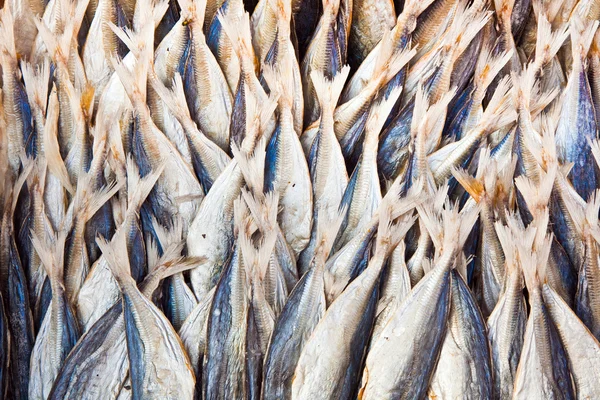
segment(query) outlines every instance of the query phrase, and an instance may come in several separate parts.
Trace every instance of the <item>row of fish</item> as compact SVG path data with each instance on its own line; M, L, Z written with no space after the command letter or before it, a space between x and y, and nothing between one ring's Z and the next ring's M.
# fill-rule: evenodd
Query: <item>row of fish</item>
M13 399L587 399L600 398L600 144L597 133L600 116L600 7L596 0L262 0L5 0L0 13L1 120L0 124L0 396Z

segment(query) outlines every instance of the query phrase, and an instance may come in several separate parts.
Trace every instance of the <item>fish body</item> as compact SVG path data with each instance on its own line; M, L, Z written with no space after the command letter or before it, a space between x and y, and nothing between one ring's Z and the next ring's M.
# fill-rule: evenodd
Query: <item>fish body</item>
M375 1L363 0L353 2L353 7L351 27L348 45L348 62L353 66L358 66L381 39L386 31L390 30L395 26L396 16L393 1L387 1L379 2Z
M332 220L341 201L348 182L348 178L343 157L339 143L335 136L333 116L334 108L350 68L345 67L332 81L328 81L323 74L311 74L320 95L322 111L319 133L312 145L309 163L312 185L314 206L313 211L313 223L311 237L308 245L300 256L298 264L301 273L305 272L313 257L317 239L316 233L321 229L320 224Z
M246 370L245 366L247 317L249 304L248 295L246 291L246 281L244 267L240 248L237 244L223 270L223 274L216 287L208 318L206 351L203 369L203 398L209 399L232 398L245 398L247 391L245 384Z
M583 64L597 25L592 24L576 35L572 41L573 51L573 68L565 90L562 110L556 133L556 141L559 160L563 162L573 162L573 167L569 176L576 190L586 201L596 187L597 178L595 169L590 167L588 160L591 154L587 141L596 137L598 128L594 109L589 81L585 72ZM575 27L574 32L579 28Z
M452 284L451 305L446 336L442 348L436 371L433 376L431 386L429 390L429 398L441 397L446 398L470 398L475 399L492 398L493 383L492 378L492 368L487 333L483 316L474 298L462 277L454 270L452 274Z

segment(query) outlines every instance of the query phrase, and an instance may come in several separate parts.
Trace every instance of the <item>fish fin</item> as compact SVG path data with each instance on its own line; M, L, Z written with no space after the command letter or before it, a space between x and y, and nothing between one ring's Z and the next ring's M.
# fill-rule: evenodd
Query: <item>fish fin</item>
M127 179L128 201L128 213L133 213L137 212L153 188L164 169L165 163L162 164L157 168L142 178L140 177L139 170L132 157L130 156L127 160Z
M313 83L317 97L319 101L322 115L326 112L332 116L335 109L340 95L343 89L350 70L350 67L346 65L342 69L332 80L327 79L321 71L312 71L310 77Z
M538 26L536 41L535 56L535 62L539 68L541 67L549 62L557 53L569 35L569 30L566 24L553 32L551 30L551 25L547 18L543 13L539 13L537 20Z
M27 62L21 62L21 68L24 84L27 94L28 99L30 104L35 106L39 109L41 113L45 115L47 107L50 76L50 68L48 60L44 59L42 63L36 66Z
M59 105L56 88L54 87L50 94L48 104L45 124L44 127L44 149L49 171L58 178L62 185L71 195L75 195L75 189L72 184L66 167L60 153L58 141L58 131Z
M489 86L498 74L511 59L513 54L513 50L504 51L498 54L495 54L493 44L488 44L482 51L477 61L475 75L475 85L483 90L489 87Z

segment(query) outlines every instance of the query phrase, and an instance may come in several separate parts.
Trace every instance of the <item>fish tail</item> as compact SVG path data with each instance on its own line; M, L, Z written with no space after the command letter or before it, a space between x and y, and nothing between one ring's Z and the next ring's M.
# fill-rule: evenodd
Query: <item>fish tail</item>
M242 65L245 64L241 61L245 60L255 65L256 59L251 39L252 37L250 25L250 18L248 12L244 12L241 20L233 19L234 15L224 13L222 9L218 11L217 16L221 25L231 42L232 46Z
M451 88L448 92L444 93L438 101L431 105L428 104L428 100L424 90L420 87L421 92L420 97L415 100L415 111L416 115L420 115L416 122L413 117L414 124L411 128L418 130L418 134L426 136L437 133L435 128L437 127L441 129L440 122L445 119L448 106L456 94L457 88L455 87ZM418 104L422 104L422 109L417 113L416 108ZM420 103L416 103L418 99Z
M140 105L146 103L146 85L148 80L150 64L152 66L153 50L153 39L148 39L146 32L138 34L126 28L122 29L111 23L109 25L113 31L119 38L132 52L136 57L136 61L132 72L124 65L122 60L112 57L111 62L129 98L134 105Z
M252 194L248 190L242 189L242 195L248 207L260 230L265 234L272 231L276 232L278 226L277 224L278 204L279 198L277 193L273 191L266 194L256 193Z
M533 224L526 229L522 231L522 237L527 238L532 235L534 236L533 246L529 245L528 240L518 240L517 245L520 264L525 280L526 287L531 291L547 281L546 270L552 244L553 234L546 234L547 226L543 224L544 220L538 221L534 220ZM526 232L530 229L534 231L531 233ZM537 222L543 222L538 225Z
M590 196L586 204L585 213L586 222L590 228L597 228L598 222L598 217L600 209L600 190L595 190Z
M207 0L178 0L179 5L181 9L181 15L185 25L189 24L194 27L194 34L202 34L202 27L204 22Z
M140 177L139 170L132 157L128 157L127 162L127 180L128 202L128 213L135 213L140 208L159 178L163 171L165 165L164 163L142 178Z
M276 66L266 63L263 67L263 75L272 93L278 95L279 103L284 109L292 110L294 102L294 94L292 90L289 90L289 82L293 82L293 72L291 60L288 56L284 56Z
M330 219L319 224L316 235L317 239L313 258L311 261L311 265L319 266L323 266L329 255L332 249L333 245L345 216L347 210L347 206L344 206ZM322 212L323 218L327 218Z
M292 1L288 0L276 0L277 9L277 13L278 21L277 27L279 31L279 34L285 35L285 37L288 37L290 33L290 26L292 14Z
M51 58L56 62L59 62L64 65L68 65L69 57L73 42L76 38L84 18L89 0L82 0L72 4L66 0L60 10L65 13L62 17L65 27L61 35L55 35L42 20L34 19L39 34L47 48Z
M396 75L412 58L416 53L416 49L405 48L401 51L397 51L396 44L390 31L386 31L383 36L380 42L380 50L376 60L373 75L378 83L378 87L386 83Z
M141 32L145 30L153 33L154 31L162 19L169 7L169 0L136 0L133 21L133 29L137 32ZM153 34L152 37L147 37L153 41Z
M478 218L480 209L479 207L474 207L471 209L464 209L458 214L460 215L459 219L458 230L454 224L444 225L445 239L447 235L452 236L457 236L457 238L452 240L457 240L457 251L462 249L470 234L474 225Z
M586 58L598 27L599 21L591 21L585 22L579 18L576 17L571 19L569 28L571 36L571 42L573 58L575 60L583 60Z
M75 195L75 190L72 184L67 170L63 160L60 154L58 139L58 132L59 104L56 88L54 86L49 97L44 128L44 150L48 169L52 174L58 178L62 185L71 195Z
M277 233L275 230L271 230L263 234L257 249L255 246L251 238L246 230L240 230L240 234L238 238L240 245L242 255L247 274L249 278L246 282L262 281L266 275L269 266L269 262L272 254L277 237Z
M424 226L429 233L436 248L442 248L446 252L452 252L455 256L461 251L479 215L480 206L469 209L465 208L459 213L458 204L452 204L444 198L444 205L442 209L438 208L441 194L446 194L446 189L438 191L430 197L428 202L417 207L419 215ZM456 268L457 264L455 261L451 268Z
M0 15L0 38L1 38L0 42L2 58L7 57L15 61L17 60L17 53L15 44L14 31L14 17L12 13L11 6L11 2L6 2L3 9L2 13Z
M485 90L491 83L512 57L513 53L513 49L494 55L493 43L489 43L482 51L476 65L475 78L475 83L480 90Z
M322 4L323 10L331 10L332 14L337 14L338 11L340 6L340 0L322 0Z
M513 7L514 9L515 0L493 0L493 5L496 12L500 20L504 22L509 24L507 27L510 28L510 20L512 15Z
M120 188L122 186L122 182L113 182L110 184L103 187L96 191L89 191L93 186L93 178L90 173L85 173L80 179L76 196L76 208L81 219L86 222L108 201L109 201Z
M10 201L10 215L13 215L16 209L17 204L20 192L23 186L24 185L33 169L35 163L33 159L25 156L22 156L21 162L23 166L22 170L16 179L12 187L11 194L5 198ZM11 187L9 183L7 187Z
M553 33L551 29L551 25L546 16L542 13L540 13L537 20L538 24L538 29L536 41L535 56L535 61L540 68L549 62L557 53L569 35L569 30L566 24L558 29Z
M45 240L32 231L31 236L32 243L37 253L48 276L62 281L63 277L64 259L64 252L67 234L67 230L62 230L56 235L52 234L51 240Z
M589 139L589 144L591 148L592 154L598 167L600 168L600 140L596 139Z
M255 148L251 155L239 149L239 148L235 143L231 145L234 158L238 163L244 177L247 186L251 189L253 193L263 193L264 185L264 169L266 153L266 147L264 138L261 138Z
M333 80L327 79L324 74L316 70L311 72L311 77L320 106L322 115L332 115L335 109L340 95L343 89L350 70L349 66L344 66L341 71L334 76Z
M459 183L469 194L477 203L480 203L486 192L485 186L483 180L483 176L479 177L479 178L471 176L465 169L454 168L452 173L455 178Z
M159 281L167 277L193 268L201 264L204 258L199 257L184 257L181 255L185 245L185 241L183 238L183 222L181 218L173 218L172 225L169 230L163 226L153 217L152 222L153 227L157 235L158 240L163 251L162 256L154 258L156 261L149 265L150 270L149 274Z
M397 100L398 100L402 91L402 87L398 86L391 91L387 97L383 97L375 104L371 107L365 126L366 137L365 144L368 143L372 144L373 146L377 146L379 134ZM372 138L376 140L369 140Z
M249 209L241 194L234 202L234 229L238 238L243 235L252 236L256 231L257 227L253 219L251 218Z
M383 200L381 206L381 211L379 215L379 222L377 236L376 252L383 252L382 256L388 256L390 252L394 250L397 245L403 240L407 233L413 225L417 218L412 209L408 212L403 214L397 222L394 222L394 211L395 205ZM413 201L408 197L401 200L402 201Z
M502 224L500 221L495 222L494 226L505 257L505 267L507 272L507 276L511 276L517 274L522 277L517 245L519 241L526 247L532 248L535 235L535 228L531 226L525 229L522 222L516 213L509 213L507 217L507 225Z
M538 185L531 180L522 175L515 179L515 184L517 188L522 194L529 209L534 216L538 213L540 213L547 209L550 198L556 177L558 165L554 163L547 168L547 171L542 171L542 176Z
M465 9L459 10L452 23L446 45L451 47L453 60L456 60L463 53L474 38L488 22L491 17L491 12L483 12L467 8Z
M96 242L106 260L111 271L115 279L121 288L131 285L135 286L135 281L131 275L126 243L125 230L120 228L115 234L110 242L101 236L96 237Z
M149 81L152 87L157 93L161 99L178 120L185 120L192 121L189 110L187 106L184 91L182 78L180 74L176 72L171 84L171 89L167 88L165 85L152 70L149 73Z
M499 83L491 99L486 108L479 124L484 130L489 131L503 127L514 121L517 117L510 94L511 86L511 80L509 76L505 76Z
M423 202L417 205L417 210L419 217L419 221L420 227L425 228L432 240L436 248L440 248L442 245L443 231L441 221L439 217L445 204L448 191L448 185L444 184L428 194Z
M50 77L50 68L48 60L44 60L41 64L36 67L30 63L24 62L21 63L21 69L29 102L30 104L35 105L45 116L47 107L49 83Z

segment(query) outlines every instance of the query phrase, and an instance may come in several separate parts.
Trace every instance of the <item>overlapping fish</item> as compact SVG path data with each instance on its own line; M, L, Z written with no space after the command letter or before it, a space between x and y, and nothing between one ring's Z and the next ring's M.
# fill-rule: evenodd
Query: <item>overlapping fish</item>
M7 399L233 399L238 400L313 399L599 399L600 387L600 4L595 0L3 0L0 7L0 397Z

